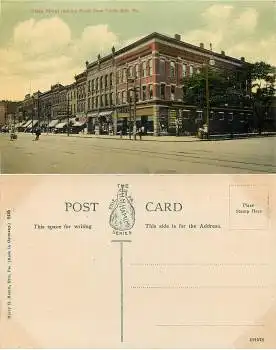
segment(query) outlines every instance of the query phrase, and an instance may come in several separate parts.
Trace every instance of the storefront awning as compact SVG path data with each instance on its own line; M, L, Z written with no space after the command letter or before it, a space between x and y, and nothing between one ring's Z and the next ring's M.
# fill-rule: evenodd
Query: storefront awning
M30 121L29 126L28 124L27 128L31 128L37 124L38 122L38 120L32 120L34 121Z
M73 127L78 126L83 126L85 123L85 121L77 121L79 122L75 122L73 125Z
M49 123L48 127L52 127L56 126L59 122L59 120L53 120Z
M64 127L64 126L68 124L64 122L62 123L60 123L55 126L55 128L60 129Z
M100 112L99 115L100 117L104 117L111 116L113 112L114 111L103 111L105 112Z
M98 115L98 113L88 113L87 116L89 118L96 118Z
M31 122L31 120L29 120L23 124L22 127L27 127Z

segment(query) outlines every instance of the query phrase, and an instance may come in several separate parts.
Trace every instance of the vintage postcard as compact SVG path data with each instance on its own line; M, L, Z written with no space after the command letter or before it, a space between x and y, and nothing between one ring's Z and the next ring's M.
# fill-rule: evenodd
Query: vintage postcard
M1 304L0 327L0 348L217 348L276 348L276 328L275 279L276 274L275 235L275 177L264 175L167 175L143 176L111 175L13 176L1 176L1 242L0 298Z
M275 1L132 1L23 1L1 0L0 39L0 83L1 172L5 174L23 173L94 174L137 173L142 174L275 173L275 115L276 111L275 86L276 43L275 34Z

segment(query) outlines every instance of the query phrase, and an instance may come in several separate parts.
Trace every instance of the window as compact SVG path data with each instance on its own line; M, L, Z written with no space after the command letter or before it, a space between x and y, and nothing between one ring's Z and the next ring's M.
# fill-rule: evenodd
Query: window
M153 99L153 86L151 83L149 86L149 99Z
M128 102L126 100L126 92L125 89L122 93L122 102L124 103Z
M203 112L202 111L197 111L196 113L198 121L199 120L203 120Z
M100 98L100 107L104 106L103 105L103 95L101 95Z
M90 110L90 106L91 100L89 96L88 101L88 110Z
M182 76L183 78L186 77L187 73L187 69L186 64L183 64L182 67Z
M112 87L113 83L113 75L114 74L110 73L110 87Z
M123 82L126 82L127 80L127 71L126 67L123 71Z
M100 90L104 89L103 88L103 76L101 76L100 79Z
M175 86L173 85L171 85L171 100L175 100Z
M219 112L219 120L224 120L224 112Z
M107 89L108 85L108 77L109 76L105 75L105 89Z
M142 86L142 99L143 101L146 100L146 86Z
M109 105L108 94L106 94L105 97L105 106L108 106Z
M146 62L143 62L142 65L142 77L146 77L147 74L146 69L147 71L146 66Z
M175 62L170 62L170 77L173 78L175 77L176 73L176 69Z
M193 68L193 66L190 66L190 76L192 76L194 71Z
M88 84L88 92L90 92L91 82L89 79Z
M153 63L151 58L148 62L149 72L149 76L152 76L153 72Z
M160 61L160 74L161 76L165 76L165 61L166 60L162 59Z
M208 118L213 120L214 118L214 113L215 112L211 111L209 116L210 117Z
M96 91L100 90L99 89L99 78L96 78Z
M132 77L132 67L128 67L127 70L127 77Z
M114 105L114 94L112 93L109 94L110 105Z
M93 96L92 98L92 109L96 108L95 107L95 100Z
M165 84L161 84L160 87L160 93L161 99L165 99L166 97L165 91L166 87L166 85Z
M136 102L138 102L140 98L139 93L139 91L136 91Z
M135 66L135 77L138 78L139 76L139 67L137 63Z
M91 89L93 93L94 90L94 78L91 82Z

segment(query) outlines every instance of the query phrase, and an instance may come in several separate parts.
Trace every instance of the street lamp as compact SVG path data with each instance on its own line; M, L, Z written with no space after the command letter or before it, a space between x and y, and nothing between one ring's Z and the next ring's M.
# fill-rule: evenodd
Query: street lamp
M206 64L205 67L206 79L205 77L206 87L206 120L207 134L207 138L209 138L209 122L210 106L209 81L209 65L214 67L215 63L214 59L211 58Z

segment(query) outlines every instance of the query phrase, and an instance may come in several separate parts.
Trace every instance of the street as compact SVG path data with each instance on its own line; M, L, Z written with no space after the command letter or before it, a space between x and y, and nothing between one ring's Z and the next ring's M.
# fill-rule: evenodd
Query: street
M50 135L42 134L39 141L34 141L34 135L20 133L17 140L9 141L10 134L0 134L1 164L1 174L8 174L21 173L28 174L53 173L70 174L97 174L101 173L106 174L112 173L167 174L193 173L198 174L207 173L212 174L225 173L272 173L276 171L275 137L259 137L244 139L209 141L200 141L194 138L188 137L179 138L171 137L148 138L144 137L142 141L113 138L82 137L75 135Z

